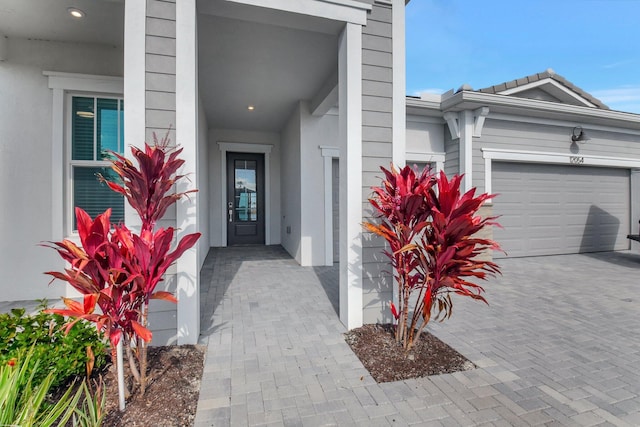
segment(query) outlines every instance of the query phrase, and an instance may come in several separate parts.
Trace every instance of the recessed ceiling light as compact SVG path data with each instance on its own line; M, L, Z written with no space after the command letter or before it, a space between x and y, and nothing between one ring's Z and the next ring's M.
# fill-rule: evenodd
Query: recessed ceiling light
M85 12L79 9L74 7L71 7L67 9L70 15L75 18L80 19L84 17L85 16Z
M253 105L248 105L247 109L250 111L251 111L255 110L255 106Z

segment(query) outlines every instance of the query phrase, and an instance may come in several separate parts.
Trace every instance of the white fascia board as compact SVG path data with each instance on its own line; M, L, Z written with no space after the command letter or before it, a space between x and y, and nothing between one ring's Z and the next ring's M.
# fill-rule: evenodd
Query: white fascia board
M508 89L503 91L497 92L497 94L504 95L509 95L522 92L538 87L550 84L557 88L569 96L590 107L596 107L596 105L584 98L574 91L568 88L551 78L547 78L533 82L520 86Z
M51 71L43 71L43 75L48 76L48 87L51 89L59 89L73 91L83 91L107 93L122 95L124 90L124 79L120 77L70 73Z
M613 127L615 122L623 122L633 128L640 129L640 114L630 113L557 103L523 98L469 91L461 91L446 99L441 104L442 111L459 111L465 109L472 109L483 106L496 107L501 107L509 109L534 111L541 115L551 118L558 117L559 114L571 115L579 119L597 119L602 122L609 122ZM492 108L492 118L496 109Z
M428 99L422 99L410 97L405 98L406 107L413 107L421 109L436 110L441 110L441 101L433 99L434 100Z
M278 10L294 13L318 17L332 20L352 23L362 25L366 25L367 19L367 12L371 10L373 6L358 1L350 0L308 0L303 2L299 0L227 0L225 1Z

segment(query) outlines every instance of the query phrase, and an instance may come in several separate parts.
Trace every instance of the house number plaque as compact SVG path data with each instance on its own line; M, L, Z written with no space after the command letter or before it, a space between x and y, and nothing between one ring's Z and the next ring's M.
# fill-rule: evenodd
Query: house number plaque
M580 156L570 156L570 164L573 164L580 165L584 164L584 157Z

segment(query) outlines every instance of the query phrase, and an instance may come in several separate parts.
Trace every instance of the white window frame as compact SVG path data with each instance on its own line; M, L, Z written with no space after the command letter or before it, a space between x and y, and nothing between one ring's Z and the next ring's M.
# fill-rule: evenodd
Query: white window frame
M72 149L73 145L72 136L72 101L74 97L94 98L94 112L97 112L97 107L98 99L109 99L118 101L118 112L120 107L120 102L124 101L123 96L110 95L81 92L69 91L65 93L65 189L64 193L65 205L65 231L68 236L77 236L78 234L73 225L75 213L74 200L74 188L73 171L74 167L109 167L111 163L105 160L76 160L72 159ZM125 147L124 140L120 140L120 136L124 133L119 131L122 125L120 115L117 116L118 126L118 146L121 150L120 154L124 154ZM98 154L96 151L97 125L98 120L96 115L93 124L94 128L93 155L94 159L98 159Z
M66 164L65 159L65 133L68 128L66 121L66 107L65 96L67 92L81 93L91 96L122 97L124 92L123 77L104 76L48 71L42 72L48 79L48 86L52 91L52 120L51 143L52 174L51 185L51 219L52 229L51 240L58 241L66 237L77 238L77 233L74 237L69 231L68 223L65 219L66 204L65 183Z

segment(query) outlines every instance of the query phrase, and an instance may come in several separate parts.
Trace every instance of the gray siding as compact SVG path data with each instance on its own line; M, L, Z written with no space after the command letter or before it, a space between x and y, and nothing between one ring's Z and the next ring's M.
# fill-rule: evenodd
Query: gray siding
M176 19L175 0L147 0L146 39L146 91L146 115L145 119L146 131L146 140L151 142L153 131L160 138L164 136L169 128L173 129L170 136L172 143L175 143L176 105ZM149 323L153 333L153 345L162 345L175 343L177 331L177 310L175 304L161 301L154 301L150 306ZM163 220L161 226L175 226L175 209L172 209ZM165 285L169 291L175 291L175 268L174 273L165 278Z
M159 137L163 136L170 127L175 129L176 119L175 111L176 71L176 20L175 0L147 0L146 41L146 140L151 142L154 131ZM171 132L171 140L175 143L175 132Z
M363 152L362 166L363 170L363 222L372 219L372 211L367 200L373 186L380 186L381 166L389 167L392 159L392 101L393 93L392 70L392 10L390 5L368 2L374 6L368 18L367 26L363 27L363 144L362 148ZM392 298L392 279L384 270L389 270L388 260L382 253L385 247L385 241L368 233L363 234L363 321L367 323L391 321L388 303Z
M484 160L482 156L481 148L492 148L561 153L569 155L584 155L605 156L627 158L640 158L640 136L603 131L590 130L587 123L583 125L591 139L586 143L577 145L578 153L572 151L570 138L572 127L565 124L540 124L491 119L491 113L487 118L480 138L474 138L473 149L473 185L483 192L484 188ZM447 163L449 158L447 153Z

